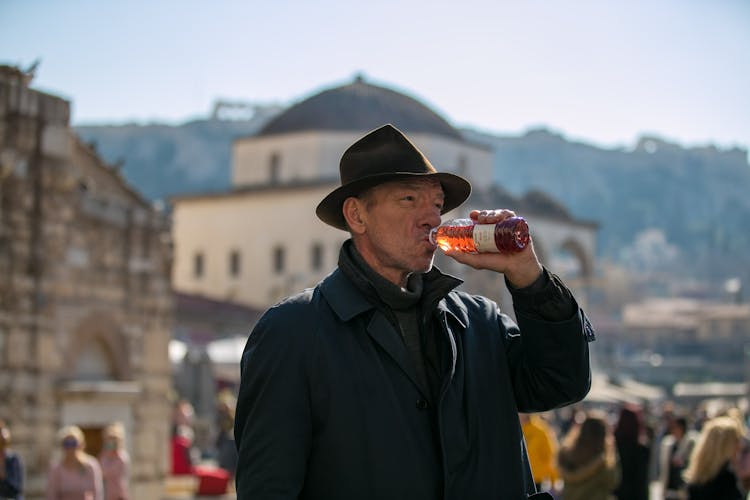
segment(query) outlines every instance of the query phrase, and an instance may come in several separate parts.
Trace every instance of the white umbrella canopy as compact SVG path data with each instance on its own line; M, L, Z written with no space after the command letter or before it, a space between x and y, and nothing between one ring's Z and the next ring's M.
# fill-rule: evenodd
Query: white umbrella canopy
M663 388L643 383L630 379L625 379L620 383L622 390L629 394L640 398L645 401L652 402L663 400L666 398L666 392Z
M641 403L641 399L626 392L615 386L607 384L592 384L590 391L584 400L584 402L597 403Z
M584 402L599 403L631 403L642 404L646 402L653 402L664 398L664 391L660 388L630 380L625 380L620 384L613 384L605 374L594 374L592 378L591 390L584 400Z
M247 337L236 336L216 340L207 344L207 352L212 362L217 363L234 363L239 364L245 345L247 341Z
M192 348L185 342L173 339L169 344L169 358L172 365L176 369L185 364L186 356L197 357L200 352L207 354L213 372L215 377L230 382L239 382L239 364L247 340L247 336L236 336L216 340L209 343L204 347L198 348Z
M172 339L169 343L168 349L168 353L171 364L174 365L180 364L183 360L188 350L187 344L181 340Z
M219 378L231 382L239 383L240 371L239 365L247 340L247 336L235 336L216 340L209 343L206 348L208 355L212 362L215 375Z

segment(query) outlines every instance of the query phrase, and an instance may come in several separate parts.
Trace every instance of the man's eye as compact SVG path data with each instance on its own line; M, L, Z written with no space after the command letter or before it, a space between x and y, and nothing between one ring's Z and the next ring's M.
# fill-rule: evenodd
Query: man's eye
M415 199L416 198L412 195L405 195L402 199L406 201L414 201Z

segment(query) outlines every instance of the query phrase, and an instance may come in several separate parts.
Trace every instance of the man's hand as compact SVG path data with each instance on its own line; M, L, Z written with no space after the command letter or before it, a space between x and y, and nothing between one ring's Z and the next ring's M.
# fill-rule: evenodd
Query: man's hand
M485 269L503 273L513 286L517 288L523 288L532 284L542 273L542 267L534 251L533 242L530 240L526 248L520 252L507 254L501 253L491 253L469 254L454 250L445 251L446 255L461 263L477 269ZM495 210L473 210L468 216L477 224L494 224L516 215L513 211L505 209L497 209Z

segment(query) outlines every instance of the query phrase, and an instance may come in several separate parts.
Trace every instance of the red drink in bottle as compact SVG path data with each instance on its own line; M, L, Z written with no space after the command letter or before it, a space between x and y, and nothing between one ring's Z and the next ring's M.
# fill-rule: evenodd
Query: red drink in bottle
M444 250L454 249L467 253L482 253L486 252L507 253L521 252L528 244L530 239L528 225L522 217L514 216L494 224L477 224L470 219L456 219L445 222L431 231L429 240Z

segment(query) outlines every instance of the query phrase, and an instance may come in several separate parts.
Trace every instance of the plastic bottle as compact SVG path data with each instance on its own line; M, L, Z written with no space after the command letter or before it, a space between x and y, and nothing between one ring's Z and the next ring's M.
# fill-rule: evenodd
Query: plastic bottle
M514 216L494 224L476 224L472 219L455 219L444 222L439 226L431 230L430 241L445 251L453 249L467 253L483 253L487 252L506 253L513 253L522 251L528 244L530 239L528 225L522 217Z

